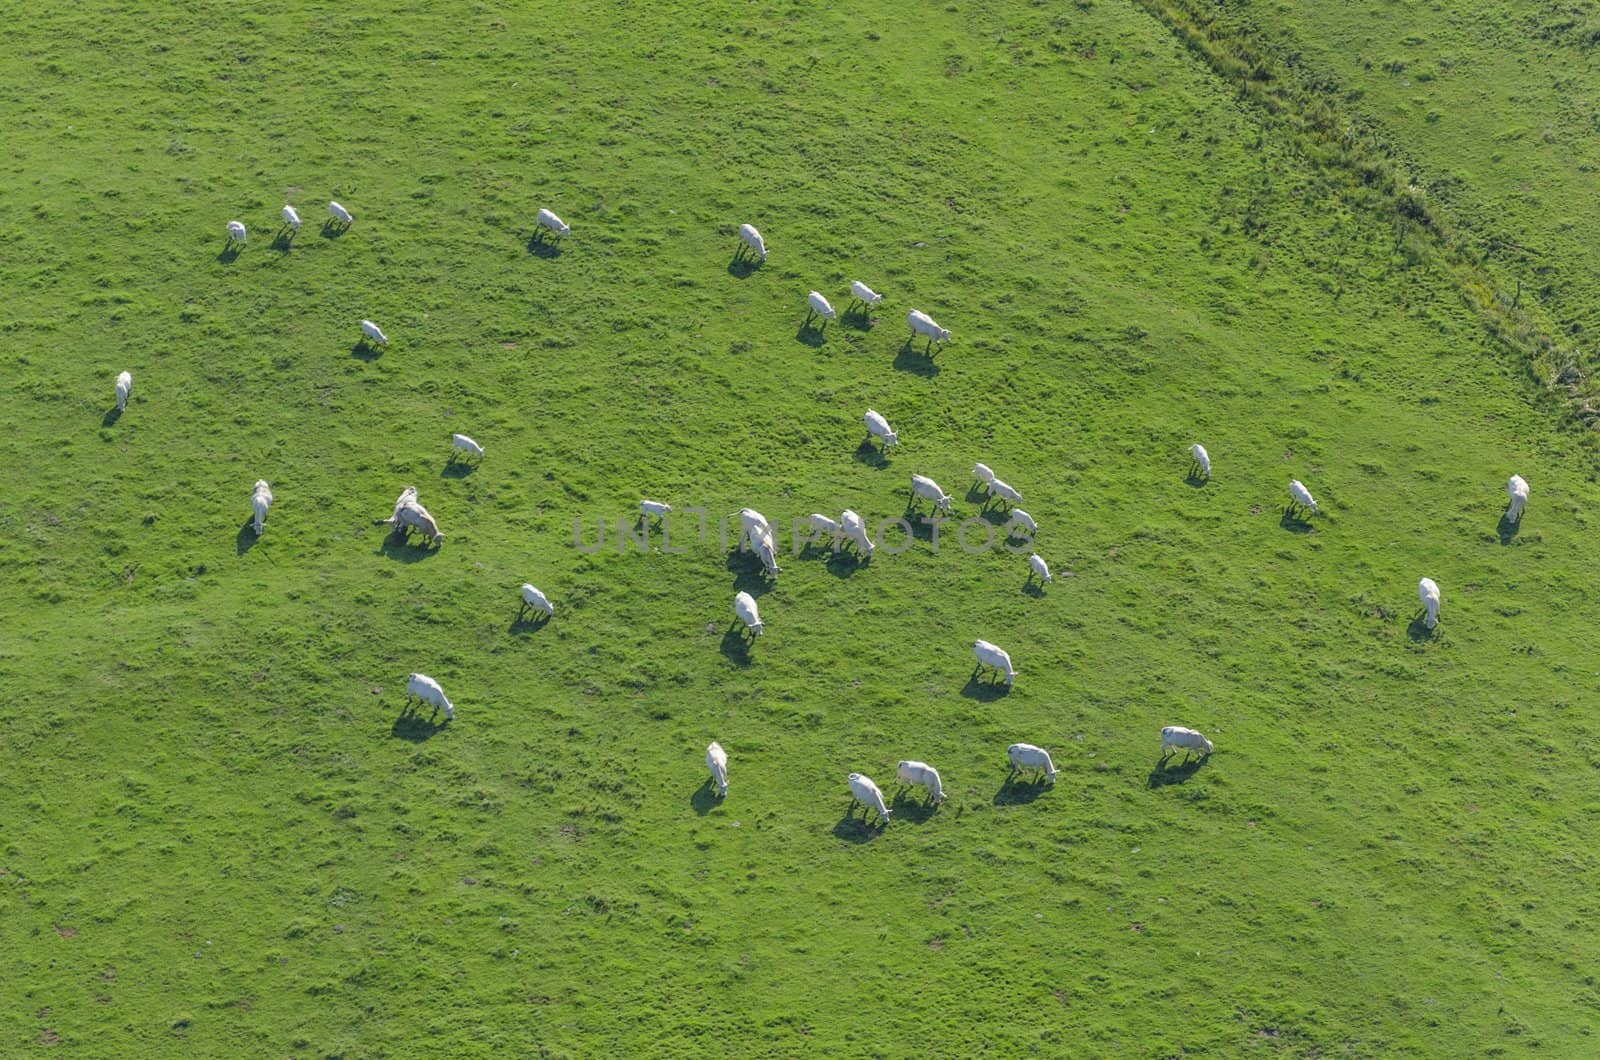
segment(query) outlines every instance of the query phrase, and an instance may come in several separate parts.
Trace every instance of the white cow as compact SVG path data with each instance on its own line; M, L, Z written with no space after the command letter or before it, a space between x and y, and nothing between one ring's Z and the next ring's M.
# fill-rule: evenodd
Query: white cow
M259 537L263 531L264 521L269 507L273 501L273 496L268 483L264 480L257 480L254 485L251 500L254 519L254 532Z
M897 775L901 783L925 788L928 792L930 802L936 805L942 802L942 787L940 775L936 769L923 762L905 760L898 762Z
M291 229L297 232L301 225L301 220L298 213L292 205L285 204L282 209L281 214L283 226Z
M131 372L123 371L116 377L115 384L116 408L119 413L125 411L127 400L131 392L132 379Z
M874 548L863 519L855 512L847 509L842 512L840 523L841 529L845 537L855 544L864 558L870 558Z
M878 305L882 299L882 295L877 293L860 281L856 280L851 282L852 305L858 302L862 304L862 312L864 315L868 307Z
M417 490L414 486L406 486L402 491L395 503L392 517L387 521L391 526L399 524L401 510L405 507L413 505L419 506Z
M975 674L986 668L994 670L997 677L1003 671L1008 686L1014 684L1015 671L1008 653L993 644L982 639L974 640L973 650L978 663Z
M520 589L521 599L518 615L519 620L524 611L531 609L541 612L548 618L553 616L553 605L544 592L528 583L523 583Z
M1197 443L1191 446L1190 453L1192 461L1192 470L1200 477L1209 478L1211 473L1211 465L1208 453L1204 446Z
M457 433L452 435L450 461L454 461L458 454L464 457L475 457L480 463L484 455L484 448L468 436Z
M751 546L767 574L775 579L777 575L781 570L776 561L776 549L774 539L769 529L766 533L751 535Z
M863 820L865 821L867 807L876 810L881 823L890 820L891 812L887 807L880 789L871 779L863 775L851 772L847 779L852 795L852 804L846 816L852 815L856 803L863 804Z
M331 223L347 227L353 222L353 215L344 207L336 201L330 201L328 207Z
M985 464L978 462L974 464L972 473L977 481L983 485L985 492L988 492L996 478L995 473Z
M1037 525L1034 519L1025 511L1019 508L1012 508L1011 519L1008 525L1012 528L1011 533L1016 534L1016 528L1024 529L1030 536L1037 532Z
M1426 612L1424 621L1427 628L1432 629L1438 625L1438 614L1440 603L1440 590L1436 583L1430 578L1422 577L1418 584L1419 597Z
M885 418L874 410L869 408L864 415L864 421L870 437L877 437L881 439L885 449L890 446L896 445L898 440L897 433L893 431Z
M747 249L763 262L766 260L767 253L762 236L753 225L741 224L738 234L741 245L736 252L736 259L742 256Z
M369 342L387 346L388 339L378 325L369 320L363 319L360 323L364 343Z
M1048 780L1053 783L1057 774L1048 752L1034 745L1023 743L1018 743L1009 746L1007 750L1009 760L1013 771L1026 769L1043 771Z
M707 746L705 758L707 766L710 772L712 781L716 786L719 797L725 797L727 793L727 755L718 742L713 742Z
M439 529L436 521L424 507L414 502L401 505L397 508L392 524L398 528L416 528L432 543L441 544L445 536ZM409 529L402 531L409 534Z
M913 308L908 314L908 321L913 337L920 335L929 339L924 351L930 350L933 343L938 342L941 346L950 340L950 331L942 328L926 314Z
M824 321L835 320L836 316L835 310L824 296L816 291L810 291L807 297L809 309L804 326L809 326L814 316L820 316Z
M809 518L809 524L813 531L826 534L837 539L842 529L840 522L820 513L813 513Z
M445 713L447 721L453 720L454 712L453 706L442 690L441 686L434 678L418 673L411 673L408 677L406 688L408 699L413 698L432 705L436 716L441 708Z
M1507 519L1513 522L1519 522L1528 497L1529 488L1527 482L1518 475L1514 474L1509 479L1507 485L1509 504L1506 514Z
M227 239L225 246L231 246L234 242L243 245L247 243L247 229L243 222L235 220L228 222L226 226Z
M1029 582L1036 574L1040 579L1042 584L1048 584L1052 582L1052 576L1047 564L1037 553L1030 555L1029 560L1030 571Z
M747 539L753 547L756 538L770 535L771 531L770 524L764 515L756 510L746 507L740 509L738 513L740 520L740 548Z
M915 505L915 499L919 497L930 501L937 510L948 513L950 509L952 498L944 493L940 487L930 478L912 473L911 480L912 504Z
M1296 506L1313 514L1317 513L1318 508L1315 500L1305 486L1298 480L1290 480L1289 489L1292 500L1289 511L1293 512Z
M763 626L754 596L745 591L741 591L735 595L734 608L737 618L744 623L751 635L752 640L762 634Z
M566 224L550 210L541 207L537 212L535 220L536 231L535 238L542 239L546 230L558 237L564 237L570 234L570 226Z
M1185 753L1185 761L1189 756L1189 752L1193 751L1205 755L1210 755L1213 750L1213 743L1197 731L1179 726L1165 726L1161 731L1163 760L1170 756L1174 749L1182 749Z
M641 516L646 519L654 518L661 521L672 510L670 504L646 499L642 499L640 503Z
M1020 492L998 478L991 478L987 484L990 496L1006 502L1008 506L1020 503L1022 499Z

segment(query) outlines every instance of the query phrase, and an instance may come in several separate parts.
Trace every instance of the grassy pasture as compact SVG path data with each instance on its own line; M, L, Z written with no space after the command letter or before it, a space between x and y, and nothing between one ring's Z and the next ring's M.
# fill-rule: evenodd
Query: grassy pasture
M428 5L382 9L283 4L273 16L101 5L18 12L5 23L4 386L0 391L0 669L13 706L0 745L8 809L0 844L0 1040L9 1054L57 1045L85 1055L906 1055L1407 1055L1588 1052L1597 1027L1589 836L1596 819L1596 558L1588 543L1596 445L1472 318L1446 276L1275 138L1157 22L1133 6L708 4ZM1057 581L1029 594L1024 557L914 543L866 564L790 555L775 586L710 543L680 553L577 549L648 496L720 514L750 503L777 521L851 506L875 522L903 511L910 472L931 474L973 515L967 468L981 458L1022 491ZM846 817L845 772L890 781L903 756L939 766L949 801L932 815L905 801L881 831ZM411 483L450 536L437 552L398 545L373 524ZM874 323L800 330L810 288L843 306L852 277L886 293ZM438 729L399 716L407 671L440 677L458 720ZM1172 722L1204 729L1218 753L1198 768L1157 770L1158 727ZM1018 739L1050 747L1062 772L1052 791L1006 781L1004 746ZM967 682L977 635L1009 648L1021 675L1004 697ZM956 333L933 362L903 347L905 310L916 305ZM736 589L758 591L768 633L746 653L726 635ZM857 450L869 404L903 435L887 462ZM729 799L706 798L701 753L714 737L730 754ZM758 223L772 253L760 270L732 265L735 227ZM1511 470L1534 485L1521 531L1497 525ZM1431 637L1414 622L1422 573L1443 587L1443 624ZM557 603L547 627L513 622L525 579ZM1291 475L1324 504L1309 525L1280 517ZM529 245L540 204L573 225L559 250ZM261 540L242 528L256 477L277 496ZM481 468L446 466L452 430L486 445ZM288 247L270 244L285 197L309 222ZM1190 441L1211 449L1214 481L1184 481ZM253 233L237 258L221 257L223 222L238 216ZM330 196L357 215L342 236L317 230ZM392 338L378 356L354 348L363 315ZM110 417L112 378L134 373L129 411Z

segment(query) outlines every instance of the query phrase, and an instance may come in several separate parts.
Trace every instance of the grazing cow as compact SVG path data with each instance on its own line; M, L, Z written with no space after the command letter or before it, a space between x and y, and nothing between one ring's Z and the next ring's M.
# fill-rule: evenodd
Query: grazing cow
M564 237L570 234L570 226L566 224L550 210L541 207L537 212L535 220L536 231L535 240L542 240L546 231L557 237Z
M282 221L282 227L288 228L297 233L301 225L301 220L298 213L292 205L285 204L282 209L281 213Z
M1028 580L1031 584L1032 579L1036 574L1040 579L1042 584L1049 584L1053 579L1047 563L1036 553L1030 555L1029 560L1030 572Z
M762 236L753 225L741 224L738 235L741 245L736 251L735 260L743 256L747 250L764 263L767 253Z
M247 242L247 230L245 224L240 221L234 220L228 222L226 226L226 234L225 249L231 248L236 243L243 247Z
M917 498L929 500L936 510L949 513L952 501L951 497L945 494L939 486L930 478L916 474L911 475L911 505L915 506Z
M257 480L254 484L251 501L254 519L254 532L258 537L263 533L264 522L268 509L274 499L268 483L264 480Z
M875 292L865 284L857 280L851 282L852 306L860 302L862 315L865 316L869 307L877 306L882 300L882 295Z
M991 499L1004 501L1008 507L1021 502L1022 498L1020 492L998 478L991 478L987 484Z
M1437 626L1440 603L1440 589L1432 579L1425 577L1418 582L1418 591L1421 602L1425 610L1424 622L1426 627L1431 630Z
M541 612L547 619L553 616L553 605L542 591L530 584L524 583L520 588L521 600L518 615L519 621L525 611L530 609Z
M347 228L353 221L353 216L349 211L336 201L330 201L328 208L330 219L330 226L339 226Z
M1527 482L1518 475L1514 474L1509 478L1507 485L1509 503L1506 513L1506 518L1513 523L1520 522L1524 508L1528 498L1529 487Z
M1197 478L1204 478L1209 479L1211 472L1211 465L1208 453L1204 446L1197 443L1190 448L1191 462L1191 475Z
M119 413L125 411L127 400L131 392L132 377L130 372L124 370L116 377L115 384L116 408Z
M985 464L979 462L974 464L972 472L976 481L982 485L985 493L989 492L990 488L996 477L994 472Z
M1192 750L1203 756L1211 755L1213 748L1212 742L1197 731L1179 726L1166 726L1161 729L1162 745L1162 761L1171 756L1174 749L1184 749L1186 762Z
M374 343L380 345L387 345L388 340L382 330L372 321L363 319L360 323L364 344Z
M980 639L974 641L973 649L978 665L975 670L975 675L986 668L995 671L995 679L1003 672L1008 686L1014 683L1015 671L1008 653L991 643Z
M415 527L431 544L442 544L444 537L435 520L427 510L419 504L413 502L398 506L394 518L394 524L397 529L404 528L402 534L409 534L409 528Z
M718 742L713 742L707 746L705 760L719 797L725 797L727 793L727 755Z
M435 717L441 708L445 713L446 721L453 720L454 712L453 706L442 690L441 686L434 678L418 673L411 673L408 677L406 688L408 699L414 698L432 705Z
M859 802L863 807L863 820L865 821L867 807L873 808L877 813L881 823L888 823L891 814L877 785L869 777L853 772L848 775L847 779L852 795L852 802L846 816L853 814L854 806Z
M761 635L763 630L763 625L754 597L746 591L741 591L735 596L734 607L737 618L744 623L752 641Z
M926 337L928 341L925 347L925 353L930 352L933 343L937 342L942 346L950 340L951 334L947 329L943 329L926 314L914 309L908 313L908 320L911 330L909 341L918 335Z
M1042 771L1048 780L1053 783L1057 774L1048 752L1032 744L1018 743L1009 746L1007 750L1012 772L1026 769Z
M459 454L463 457L475 457L480 464L484 455L484 448L468 436L457 433L452 435L452 447L449 461L453 462Z
M863 558L870 558L874 548L863 519L854 511L846 509L841 514L840 527L845 537L855 545Z
M942 802L942 784L938 771L931 766L918 761L899 761L896 774L902 784L924 787L927 791L930 803L936 805Z
M802 327L808 327L814 317L821 316L824 328L827 321L836 319L836 312L826 298L820 293L812 290L808 295L808 315Z
M864 420L868 433L868 442L873 437L881 438L884 449L897 444L897 433L893 431L885 418L874 410L869 408L864 415Z
M1291 502L1288 509L1289 514L1294 514L1297 508L1317 515L1318 508L1317 503L1308 490L1299 480L1291 480L1289 487Z
M1030 514L1019 508L1013 508L1011 512L1011 518L1008 526L1010 535L1015 536L1019 530L1024 531L1031 537L1037 530L1037 524Z

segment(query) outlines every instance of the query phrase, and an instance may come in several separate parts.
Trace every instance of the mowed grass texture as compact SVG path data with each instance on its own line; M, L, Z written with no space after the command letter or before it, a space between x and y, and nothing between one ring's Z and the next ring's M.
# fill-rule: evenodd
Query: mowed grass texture
M11 1054L55 1044L85 1055L1235 1055L1585 1054L1596 1030L1591 837L1596 819L1594 442L1481 331L1445 278L1286 150L1157 23L1129 3L920 7L707 4L333 9L17 12L0 31L10 63L4 195L0 669L11 705L0 751L8 810L0 840L0 1040ZM851 506L874 524L903 512L912 471L936 478L968 518L975 459L1022 491L1055 583L1028 593L1025 556L914 542L863 564L789 552L792 518ZM592 553L595 519L633 521L641 495L719 515L751 504L778 525L784 571L772 586L715 542ZM846 772L867 772L889 792L901 757L938 766L949 798L936 813L903 799L883 830L847 817ZM885 293L872 325L800 331L810 288L844 306L853 277ZM437 552L399 544L377 524L409 483L449 535ZM457 706L448 727L400 716L410 670L435 675ZM1217 743L1204 765L1157 769L1160 726L1198 727ZM1009 649L1020 675L1006 696L968 682L976 636ZM1007 779L1006 744L1043 744L1062 772L1052 789ZM956 336L932 363L902 346L908 308L925 309ZM746 652L728 634L736 590L757 592L767 632ZM858 450L869 405L901 432L886 462ZM771 253L759 270L731 266L739 222L760 226ZM715 738L730 755L728 799L707 796L702 751ZM1414 621L1420 575L1442 586L1442 623L1430 637ZM1521 530L1497 525L1513 470L1533 485ZM548 626L515 622L521 581L555 601ZM529 246L538 206L573 226L559 250ZM257 477L276 494L261 540L243 528ZM1282 518L1291 476L1323 505L1309 524ZM285 198L308 220L287 249L270 243ZM486 446L481 467L447 466L452 431ZM1200 440L1214 460L1209 484L1187 483L1187 446ZM329 197L356 214L342 236L318 231ZM221 259L225 221L253 232L237 258ZM364 316L391 338L379 353L355 349ZM127 413L108 416L120 370L135 377Z

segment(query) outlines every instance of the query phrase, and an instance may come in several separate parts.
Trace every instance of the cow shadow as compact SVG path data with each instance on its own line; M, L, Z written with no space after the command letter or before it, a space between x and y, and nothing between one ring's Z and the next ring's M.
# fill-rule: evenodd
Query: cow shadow
M123 410L113 407L105 413L102 419L102 427L108 427L114 426L120 419L123 414Z
M1313 532L1314 528L1310 522L1291 508L1285 507L1280 522L1280 527L1291 532L1305 534Z
M355 344L351 350L351 357L369 363L378 359L383 355L384 347L374 343L370 343L363 339Z
M320 235L326 239L336 239L344 235L348 230L348 225L336 225L331 218L323 222L320 231Z
M1415 643L1427 642L1435 639L1438 633L1438 626L1431 629L1426 625L1425 614L1424 610L1412 619L1407 628L1407 633L1410 640Z
M293 230L278 232L270 245L269 243L270 248L285 254L293 249Z
M242 556L258 543L259 537L254 530L254 520L253 517L247 519L236 534L236 555Z
M802 323L795 334L796 341L813 349L819 348L826 342L825 330L809 323Z
M759 260L741 255L736 255L730 262L727 268L728 273L736 279L744 279L760 269L762 264Z
M560 242L556 240L541 238L539 234L534 234L527 242L527 252L531 255L546 260L557 258L562 254Z
M1192 488L1202 488L1209 482L1209 476L1202 476L1196 469L1191 468L1183 481Z
M478 468L479 464L458 460L452 457L443 467L440 473L440 477L457 480L463 479L473 474Z
M859 444L853 455L855 460L868 466L878 469L889 467L890 460L880 448L874 444L870 436Z
M390 532L379 546L378 553L390 559L407 564L423 561L437 554L440 546L424 541L420 544L412 544L406 535Z
M918 797L912 792L920 792L924 789L912 787L896 791L890 804L890 809L894 820L915 823L923 823L932 818L939 810L939 805L930 802L924 797Z
M521 635L536 632L544 628L551 621L552 615L548 614L543 611L524 607L519 609L508 627L508 631L514 635Z
M724 800L717 795L713 781L708 777L704 783L692 793L689 801L692 808L697 814L704 816L712 810L723 804Z
M1520 519L1515 521L1511 520L1508 515L1503 513L1497 525L1497 532L1500 543L1504 546L1512 544L1520 531Z
M974 669L960 694L964 697L982 702L991 702L1008 696L1011 692L1012 686L997 678L982 681L978 675L978 670Z
M928 378L938 375L941 370L932 357L915 350L909 341L900 348L891 365L896 370Z
M1006 806L1023 805L1033 802L1052 787L1043 772L1030 778L1019 772L1010 772L992 799L992 804L996 806Z
M834 552L826 561L825 565L830 574L839 578L846 578L850 577L870 563L870 558L864 557L853 551L841 549Z
M242 248L238 245L229 243L217 256L216 261L224 265L233 263L238 257Z
M414 704L408 703L393 723L391 730L391 736L415 742L425 741L441 731L448 723L448 719L441 720L436 717L424 716L417 711Z
M759 559L753 552L741 549L730 551L725 562L725 568L736 575L733 584L734 592L743 591L748 592L754 597L758 597L768 592L774 587L776 579L767 574Z
M851 807L846 814L833 828L833 835L843 841L859 844L869 842L877 838L887 826L887 821L868 825L864 812L861 818L855 817L855 807Z
M745 628L739 620L735 619L734 625L725 632L720 644L721 654L739 667L746 668L753 664L750 652L752 642L747 638Z
M1165 756L1159 759L1147 778L1147 789L1158 789L1165 786L1185 783L1209 761L1209 754L1197 757L1187 756L1176 764L1171 764L1171 756Z
M1021 590L1023 594L1035 599L1043 598L1046 594L1042 583L1035 580L1031 577L1025 584Z

